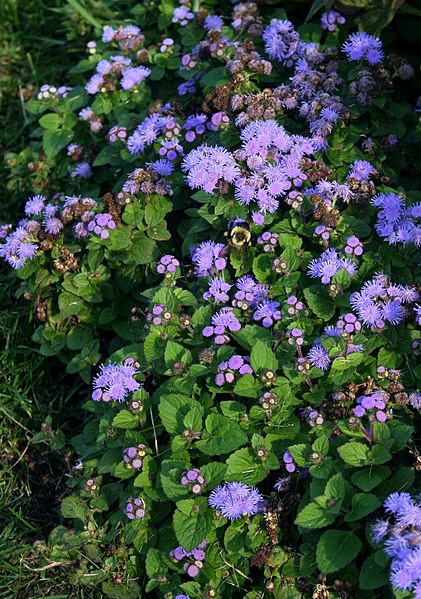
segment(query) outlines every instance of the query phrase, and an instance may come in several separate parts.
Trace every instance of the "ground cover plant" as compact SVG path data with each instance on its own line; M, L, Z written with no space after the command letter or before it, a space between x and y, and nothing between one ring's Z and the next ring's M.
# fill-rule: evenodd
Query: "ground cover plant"
M159 5L140 4L103 28L101 36L86 43L86 57L71 69L72 80L44 83L24 108L33 120L33 138L25 149L11 157L12 187L29 170L30 193L24 207L25 217L14 227L3 225L0 255L14 269L40 323L33 337L44 356L57 356L66 372L91 384L90 399L82 406L90 415L84 430L72 439L75 461L60 512L69 524L58 526L37 550L51 563L66 565L71 584L113 597L283 597L421 597L418 432L420 405L420 215L417 143L419 139L414 57L395 54L392 35L375 33L391 19L367 12L362 32L353 16L333 10L311 14L308 24L276 5L258 7L252 3L180 5L163 2ZM46 441L50 431L44 430L37 438Z

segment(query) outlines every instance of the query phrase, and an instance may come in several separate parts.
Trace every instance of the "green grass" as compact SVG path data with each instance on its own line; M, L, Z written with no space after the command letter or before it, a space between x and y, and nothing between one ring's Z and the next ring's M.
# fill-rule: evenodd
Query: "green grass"
M60 428L68 441L78 424L78 418L71 419L76 404L80 403L82 384L61 374L64 370L61 364L45 360L31 345L30 338L34 325L32 316L28 318L28 306L24 300L16 302L13 297L16 286L15 280L3 274L0 301L3 308L0 319L0 425L0 598L50 596L49 587L56 575L54 569L38 572L32 570L48 565L40 550L33 547L33 543L45 540L52 528L60 522L59 508L61 499L66 493L66 480L70 465L75 458L70 454L68 443L61 449L53 449L48 439L43 440L40 431L45 428L45 423L51 419L54 434ZM39 588L36 594L32 594L34 585ZM59 586L66 582L62 579Z
M76 456L71 455L70 440L85 416L77 410L87 389L77 378L64 376L64 366L57 361L40 355L30 338L38 324L30 302L23 299L24 289L10 268L0 264L0 585L0 599L64 598L91 599L102 597L102 593L77 587L63 574L66 570L48 560L45 542L51 529L60 523L59 503L67 492L66 481ZM120 11L126 15L135 2L116 0L3 0L0 5L0 223L15 223L21 218L23 205L27 198L25 187L25 171L19 185L10 186L8 180L10 171L4 159L6 152L19 152L29 144L33 126L25 110L24 102L44 83L59 85L69 83L68 70L84 55L87 41L96 37L94 24L106 22Z

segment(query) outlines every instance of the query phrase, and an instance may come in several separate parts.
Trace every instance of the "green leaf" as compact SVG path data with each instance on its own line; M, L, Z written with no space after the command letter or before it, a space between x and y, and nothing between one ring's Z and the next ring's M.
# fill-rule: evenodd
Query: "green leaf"
M335 312L336 308L332 302L327 296L325 290L320 288L319 286L314 285L304 289L304 296L311 310L320 318L324 320L328 320L332 317Z
M218 455L230 453L234 451L239 447L245 444L248 440L247 436L236 422L219 414L210 414L206 419L205 427L209 437L196 442L196 448L208 455Z
M39 119L39 123L42 128L49 130L57 130L60 126L62 121L62 117L58 114L54 113L51 113L44 115Z
M369 465L368 453L369 455L369 448L365 445L361 443L357 442L348 442L338 448L338 452L342 459L348 464L359 467Z
M340 501L344 498L345 494L345 482L343 476L339 473L328 480L324 491L324 495L328 499L332 499L336 501L336 502Z
M235 334L235 339L237 343L238 343L247 350L250 351L257 341L260 340L269 344L272 342L272 334L270 330L260 326L256 325L247 325Z
M390 575L390 571L389 567L380 567L376 561L376 554L369 556L363 564L360 572L359 581L359 587L363 590L372 590L388 584Z
M84 300L77 296L71 293L66 292L62 292L59 296L59 307L61 314L63 318L79 314L84 305Z
M136 415L131 412L127 410L123 409L115 416L113 420L112 425L113 426L124 429L134 429L138 427L139 421Z
M351 532L336 530L329 530L322 534L317 545L316 552L316 558L318 567L322 573L327 574L335 572L339 570L354 560L361 549L362 545L361 541L356 535Z
M309 464L309 455L311 451L310 447L305 444L299 444L288 447L288 449L292 456L295 462L301 467L307 467Z
M145 220L148 226L152 227L158 225L164 218L167 213L171 211L172 207L172 202L168 199L154 194L146 206L145 211Z
M180 484L180 480L182 472L188 469L189 465L188 463L181 460L174 460L170 459L162 461L159 477L163 490L167 498L171 501L178 501L186 497L189 492L187 488Z
M253 346L251 351L250 360L253 370L257 373L261 371L271 370L275 372L279 366L274 353L267 344L262 341L258 340Z
M376 465L383 464L390 461L392 457L391 453L384 447L380 445L374 445L369 453L369 457L371 458L371 462Z
M227 465L219 462L209 462L200 468L203 476L206 482L206 489L211 490L218 486L224 478L227 469Z
M122 220L126 223L132 226L138 226L138 228L142 228L142 222L144 214L144 210L141 205L137 201L127 205L125 208L122 216Z
M75 496L70 496L63 499L60 508L61 515L65 518L75 518L85 522L88 517L88 509L85 503L79 498Z
M363 469L353 474L351 478L352 483L364 491L369 492L378 485L389 476L391 472L390 468L383 466L378 467L372 467L365 469Z
M162 555L160 551L154 548L150 548L147 554L145 563L146 567L146 573L150 579L155 578L159 573L164 574L166 570L166 565Z
M181 362L186 365L189 366L192 360L191 352L183 346L170 340L168 340L166 344L164 357L166 366L170 368L177 362Z
M303 508L297 516L294 523L306 529L313 529L322 528L329 525L335 521L336 514L331 513L326 509L314 503L310 503Z
M213 512L208 507L207 498L198 498L194 499L188 499L177 502L177 509L174 514L173 519L174 532L175 532L178 542L183 546L186 551L190 551L205 539L212 526L213 516Z
M312 445L312 449L313 451L323 455L324 456L328 455L329 449L329 440L327 436L321 435L323 436L318 437L314 443Z
M230 552L234 554L239 554L241 555L245 548L246 542L246 535L247 531L244 528L244 522L241 520L232 522L225 532L224 539L224 544L226 551Z
M81 16L98 30L102 30L102 28L101 23L90 14L77 0L67 0L67 1Z
M244 374L237 382L234 388L234 393L239 397L254 398L258 398L261 394L261 386L257 380L253 375L249 374Z
M44 150L47 158L53 158L57 156L61 150L67 146L71 142L73 138L73 133L71 132L60 130L46 130L44 133L43 140Z
M200 81L201 85L208 87L212 87L213 88L218 85L223 85L228 82L228 78L227 73L225 67L217 67L210 70L202 77Z
M134 263L140 265L149 264L158 257L159 251L156 243L144 234L139 231L135 231L131 236L132 245L128 257L124 259L124 263Z
M233 453L227 460L227 470L225 476L226 481L236 481L243 482L250 485L254 485L266 478L269 469L279 469L279 461L273 462L269 460L263 461L258 458L253 450L249 448L243 448Z
M121 156L121 152L117 144L111 144L104 147L99 153L93 162L93 166L97 166L110 165L115 166L119 165L122 161Z
M202 420L204 412L204 408L199 405L191 409L190 409L183 420L183 423L186 429L191 429L196 432L200 432L202 428Z
M411 425L401 424L398 422L393 420L388 423L389 430L391 435L394 441L393 448L394 451L398 451L404 448L405 444L408 442L414 431L414 429Z
M347 514L344 518L345 521L350 522L358 520L366 516L375 510L381 505L381 501L373 494L365 493L358 493L352 496L352 500L351 513Z
M196 401L187 396L179 394L174 394L170 395L163 395L160 399L158 409L162 424L169 433L179 434L185 430L185 426L183 423L184 418L190 410L198 405Z
M301 248L302 244L302 239L298 235L294 235L289 233L279 233L278 240L279 245L284 248L289 248L295 250Z

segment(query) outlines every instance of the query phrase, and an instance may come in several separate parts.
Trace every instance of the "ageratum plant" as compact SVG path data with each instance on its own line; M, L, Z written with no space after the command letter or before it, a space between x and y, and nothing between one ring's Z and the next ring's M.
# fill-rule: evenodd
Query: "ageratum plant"
M89 585L109 597L222 598L420 597L420 514L416 425L421 407L419 249L421 242L419 187L413 175L418 159L412 145L417 115L409 100L414 68L377 37L355 29L355 22L335 11L322 15L321 26L294 24L276 7L261 15L252 2L203 8L165 3L157 10L141 5L132 11L135 24L113 23L105 27L101 40L88 42L88 57L72 69L77 85L57 87L45 85L27 107L39 120L31 150L34 191L25 206L25 217L15 229L3 227L0 253L16 271L41 323L35 334L43 355L57 354L72 372L92 381L91 397L84 406L91 416L83 432L72 440L80 459L69 481L72 492L62 503L62 515L74 522L54 529L49 540L49 558L75 564L70 575L75 585ZM27 150L15 164L29 158Z

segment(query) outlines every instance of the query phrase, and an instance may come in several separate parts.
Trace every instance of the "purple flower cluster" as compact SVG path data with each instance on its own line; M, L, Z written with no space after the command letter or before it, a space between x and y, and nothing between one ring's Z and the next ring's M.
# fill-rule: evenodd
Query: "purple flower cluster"
M321 195L326 204L333 207L333 203L335 203L338 199L342 199L345 202L349 202L352 198L354 194L347 183L342 184L335 181L320 180L317 184L314 189L317 193Z
M182 5L182 6L174 8L173 13L172 22L178 24L182 26L187 26L188 22L194 19L194 13L190 11L187 6Z
M180 480L180 484L187 488L195 495L199 495L203 490L206 484L206 482L200 470L201 469L193 468L183 473Z
M253 319L259 322L260 320L265 328L270 328L276 321L280 321L282 318L282 314L279 309L280 303L276 301L266 299L262 302L258 304L256 309L253 314Z
M259 397L259 402L261 406L269 416L271 413L272 409L278 405L279 398L277 394L273 392L265 391L263 395Z
M408 400L408 404L413 408L417 410L421 410L421 393L417 392L413 392L409 394Z
M343 16L338 12L332 9L331 11L323 13L320 20L322 29L327 30L331 32L337 31L339 28L336 26L345 24L346 20L344 16Z
M343 47L343 52L345 52L349 61L359 61L365 58L369 64L374 65L382 62L384 55L382 48L382 44L381 40L364 32L359 32L350 35Z
M151 69L141 66L132 67L130 58L118 55L116 56L111 56L109 61L104 59L99 61L96 67L96 71L86 85L85 88L88 93L94 95L101 91L107 91L107 89L114 89L114 82L109 78L113 75L121 78L119 83L123 89L128 90L133 88L151 74Z
M172 117L168 116L164 116L158 113L155 113L150 116L146 117L127 140L127 146L131 154L137 154L144 151L147 146L155 142L167 123L173 121Z
M102 400L106 402L111 401L124 401L128 394L133 392L140 388L140 384L134 378L138 372L137 366L133 358L127 358L123 363L118 365L114 364L100 365L100 372L93 380L93 388L92 399L96 401Z
M174 315L172 313L167 307L166 304L157 304L151 308L147 315L147 322L149 322L156 326L164 326L168 324L172 320Z
M169 141L162 141L161 146L158 152L159 156L164 157L169 161L173 161L179 156L184 155L184 150L182 146L175 140L171 140Z
M248 176L246 170L235 182L235 196L240 205L249 205L252 201L257 202L261 213L274 213L279 207L279 198L284 196L293 185L300 187L307 178L301 167L301 161L306 154L311 154L315 151L310 140L304 137L288 135L283 127L274 120L258 120L246 125L240 135L243 147L235 152L235 157L246 162L251 172Z
M159 260L157 264L156 271L160 274L164 274L168 277L171 277L176 270L180 265L179 261L172 255L163 255Z
M330 367L332 361L329 357L328 353L321 343L320 340L316 340L307 355L308 360L312 366L319 368L324 371L327 371Z
M138 498L128 497L126 504L126 513L127 517L131 520L139 519L143 519L146 514L145 503L142 498Z
M229 360L222 362L218 365L218 372L215 377L215 384L220 387L226 383L230 384L234 382L236 378L236 374L242 376L246 374L252 374L253 370L250 365L250 358L235 354Z
M361 323L359 322L354 314L350 313L345 314L341 315L336 325L339 330L344 332L350 334L356 333L360 331L362 327Z
M200 114L192 115L188 116L184 124L184 128L187 132L185 136L186 141L192 143L196 138L196 136L202 135L206 130L207 116L202 113Z
M290 488L291 484L292 481L290 476L286 476L288 477L282 477L277 480L274 485L274 489L279 493L283 492L287 492Z
M117 141L125 140L127 136L127 131L126 127L122 127L117 125L111 128L108 133L108 139L110 143L114 143Z
M297 346L300 347L304 342L303 332L300 328L294 327L286 332L286 336L289 344L293 346Z
M232 308L228 307L224 307L212 317L212 325L206 326L202 332L204 337L212 337L214 334L214 343L218 345L229 343L229 333L237 332L241 329L241 325L234 313Z
M346 245L344 249L344 252L349 256L361 256L363 253L363 246L360 240L355 236L349 236L346 241Z
M370 180L370 176L376 173L376 169L372 166L370 162L362 160L356 160L351 166L348 175L347 179L355 179L362 183L368 183Z
M228 292L233 286L226 282L221 278L215 277L209 280L209 289L203 295L204 300L211 300L216 303L221 302L227 302L229 299Z
M302 408L301 413L302 417L306 419L310 427L314 428L320 426L324 423L324 417L322 413L318 410L314 408L309 406L310 407Z
M297 57L297 53L300 43L300 39L299 35L295 30L293 25L289 20L274 20L267 26L262 35L262 38L265 43L265 49L270 58L283 62L286 66L290 66Z
M307 358L311 365L325 371L329 369L333 359L341 355L346 355L363 351L363 345L353 344L351 334L358 332L361 328L361 324L353 314L349 313L341 316L335 326L331 326L325 327L322 338L337 337L345 340L346 344L343 352L331 357L323 346L320 338L315 340L312 347L307 354Z
M233 306L245 311L250 307L254 307L261 303L265 302L269 293L269 289L266 285L256 282L254 278L250 275L244 275L236 280L236 286L238 290L234 295Z
M225 181L232 184L240 175L240 169L235 163L234 157L229 151L224 148L219 146L211 147L204 145L192 150L184 159L182 165L183 170L187 173L187 181L189 186L194 189L203 189L209 193L213 192L219 180Z
M143 81L147 77L151 74L151 69L146 67L140 66L135 67L130 67L126 69L122 72L122 77L120 83L122 88L126 90L130 90L131 89Z
M351 278L356 272L357 268L354 263L345 258L340 258L336 250L332 248L322 253L320 257L311 261L308 268L308 273L311 278L320 278L323 284L329 284L334 275L343 269L346 269Z
M72 89L71 87L63 86L57 87L47 84L45 84L40 87L40 91L37 95L37 100L59 100L65 98Z
M356 399L357 406L353 409L355 417L361 418L364 416L368 416L371 421L375 419L379 422L385 422L388 418L388 413L385 411L386 405L385 397L380 393L376 392L369 395L364 395Z
M418 292L413 288L392 283L388 277L382 273L378 273L372 280L366 282L359 292L355 292L351 295L350 300L351 305L356 311L360 320L366 325L379 329L383 329L387 322L395 326L404 320L404 310L403 305L416 301L419 297Z
M135 447L129 447L124 449L123 454L123 459L129 468L139 469L142 467L143 462L142 458L146 455L146 445L143 444L139 444Z
M296 466L294 462L293 458L289 450L286 450L283 455L283 461L287 472L292 473L296 470Z
M97 235L98 235L103 239L108 239L110 235L110 231L116 229L116 224L111 214L107 213L103 213L97 215L88 223L87 228L88 231Z
M67 146L67 155L73 158L73 160L77 160L83 152L83 149L81 145L76 143L72 143Z
M380 237L387 240L389 244L394 245L398 243L405 245L412 242L417 248L421 246L421 203L415 204L411 206L406 206L404 199L399 195L392 192L388 193L381 193L374 197L372 201L373 205L380 209L378 213L378 220L374 227Z
M118 29L114 29L110 26L106 25L103 29L102 42L108 43L112 41L116 41L122 50L131 50L135 48L144 41L144 37L139 27L133 25L119 26Z
M197 277L201 278L215 275L226 268L226 261L225 257L228 248L223 244L210 241L205 241L190 250L191 252L192 261L195 266L195 273Z
M102 120L101 122L101 117L98 116L97 117L90 106L84 108L79 112L79 116L81 120L89 123L91 131L94 133L99 133L103 127Z
M4 258L13 269L21 269L27 262L35 257L39 248L36 237L30 232L30 222L23 225L19 225L15 230L11 232L5 237L3 228L1 238L6 240L0 246L0 257ZM34 224L40 226L36 223Z
M160 51L163 53L170 53L170 51L174 45L174 40L171 38L165 37L161 42Z
M263 246L263 251L267 253L274 249L274 245L276 247L279 234L269 231L265 231L257 238L257 243Z
M5 239L12 228L12 225L10 224L6 224L4 225L0 225L0 239Z
M213 490L209 497L209 503L210 507L219 510L224 517L230 520L234 520L244 516L251 516L259 513L263 510L264 504L264 499L256 488L251 487L244 483L238 482L227 482Z
M87 161L83 161L78 164L72 172L71 175L72 178L78 178L87 179L91 177L92 177L93 173L91 166Z
M292 295L287 298L286 303L287 306L286 311L289 316L299 316L301 311L305 308L303 302L299 301L296 296Z
M385 510L389 514L389 518L385 520L378 520L371 528L372 539L377 543L383 542L383 551L392 559L390 580L394 587L400 591L412 591L417 599L421 598L421 506L419 496L415 499L405 492L395 492L388 496L383 505Z
M195 76L179 85L177 90L179 96L183 96L187 94L193 94L197 92L196 83L202 76L201 74L196 74Z
M200 572L203 567L203 562L206 556L205 552L204 550L207 544L206 538L200 544L188 553L182 546L179 546L170 552L169 557L175 563L182 561L184 561L183 570L192 578L196 577Z
M204 23L204 29L209 32L210 31L221 31L223 26L223 20L220 16L214 15L208 15L205 20Z
M315 236L320 236L321 240L320 243L325 247L327 247L330 239L330 236L333 231L331 227L323 225L319 225L315 228L314 235Z

